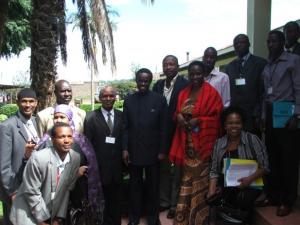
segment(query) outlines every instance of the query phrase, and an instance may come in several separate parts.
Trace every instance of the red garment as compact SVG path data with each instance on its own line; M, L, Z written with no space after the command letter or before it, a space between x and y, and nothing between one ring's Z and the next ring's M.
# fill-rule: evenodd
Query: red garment
M201 89L198 93L197 99L194 104L194 109L192 114L192 118L199 118L199 126L200 130L197 132L192 132L192 138L195 150L195 151L199 152L201 160L205 160L210 157L211 152L213 148L214 144L220 133L220 129L221 125L220 120L220 115L223 108L223 105L221 97L217 91L208 83L204 82ZM172 162L180 165L184 165L184 160L186 141L187 136L186 134L186 130L178 125L177 125L170 152L169 157ZM177 108L174 116L177 117L177 114L181 112L182 107L184 103L189 97L192 88L192 84L183 89L180 93L178 99Z

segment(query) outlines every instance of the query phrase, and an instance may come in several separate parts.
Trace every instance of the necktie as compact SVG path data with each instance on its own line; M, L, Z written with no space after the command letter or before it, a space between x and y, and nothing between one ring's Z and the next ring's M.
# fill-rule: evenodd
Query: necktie
M240 75L243 75L244 73L244 62L245 60L244 59L240 59L239 62L239 69Z
M109 111L107 114L107 124L110 130L110 133L112 133L113 129L113 123L111 119L111 114Z
M32 140L37 143L38 143L39 139L37 133L37 132L31 120L28 120L26 124L27 126L27 128L30 134L29 135Z

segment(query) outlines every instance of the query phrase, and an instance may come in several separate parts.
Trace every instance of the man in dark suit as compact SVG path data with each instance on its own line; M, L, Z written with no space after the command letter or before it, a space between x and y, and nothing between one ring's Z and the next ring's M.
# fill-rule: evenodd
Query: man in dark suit
M152 72L145 68L136 71L137 92L128 96L124 102L124 108L123 112L124 116L123 161L129 165L130 178L129 182L131 210L129 220L130 225L138 225L141 214L142 202L142 194L143 174L145 174L146 203L145 204L147 225L156 225L160 224L158 217L159 211L159 161L165 158L167 151L165 145L167 106L165 98L158 94L149 90L152 79Z
M178 74L178 60L175 56L171 55L167 55L162 62L163 71L167 79L158 80L153 87L153 91L158 93L166 98L168 106L167 113L166 143L166 148L168 152L170 148L175 131L176 125L173 119L173 116L176 109L179 92L188 85L188 80ZM167 156L167 158L160 162L160 211L170 208L167 217L171 219L175 217L175 211L178 199L181 177L181 168L174 165L171 168L171 164ZM173 173L172 175L171 170Z
M298 23L294 21L290 21L284 26L285 42L285 50L291 53L295 54L300 55L300 44L298 41L298 40L300 36L300 28Z
M120 194L121 196L122 168L122 112L113 108L116 97L116 92L114 88L110 86L105 86L100 92L99 98L102 105L102 107L89 113L86 118L84 124L84 133L91 142L95 150L98 162L104 194L105 200L104 225L120 225L121 223Z
M3 206L3 211L4 215L3 222L4 225L10 225L9 216L11 206L11 202L14 198L17 190L22 181L22 176L25 165L38 141L38 134L37 134L35 117L32 116L37 104L37 98L35 92L32 90L27 88L20 91L17 96L17 102L19 109L16 115L12 116L0 124L0 174L1 178L0 185L0 195Z
M244 34L239 34L234 38L233 43L235 51L237 58L228 64L226 68L226 72L228 75L230 80L231 106L237 106L244 110L246 115L246 119L245 128L246 130L260 135L259 126L259 120L260 118L263 93L263 80L261 75L264 68L267 62L266 60L257 56L252 55L249 51L250 44L248 36Z

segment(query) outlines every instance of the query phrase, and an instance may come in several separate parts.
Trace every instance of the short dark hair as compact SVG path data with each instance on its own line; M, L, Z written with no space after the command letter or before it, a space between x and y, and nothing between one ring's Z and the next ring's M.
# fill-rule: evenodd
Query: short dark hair
M243 33L236 35L233 40L233 45L237 39L240 38L245 38L247 41L250 46L250 44L249 37L245 34L241 34Z
M276 30L271 30L268 35L276 35L281 43L285 43L285 37L283 32Z
M56 135L57 128L62 127L70 127L68 128L72 129L70 125L62 122L57 122L57 124L56 122L52 128L51 127L50 133L51 137L55 137Z
M300 28L299 24L295 21L291 21L289 22L284 25L283 32L285 32L287 28L288 27L292 26L296 28L298 33L300 33Z
M204 66L203 62L199 61L193 61L189 64L188 68L188 72L190 72L191 68L196 65L199 66L204 70L205 70L205 66Z
M226 120L227 119L229 115L234 114L238 114L241 118L243 124L245 124L246 120L245 111L239 107L234 106L230 106L230 107L224 109L221 114L221 123L224 128Z
M205 52L210 50L214 52L215 56L217 56L217 50L213 47L209 47L205 49L204 53L205 55Z
M176 61L177 65L179 65L178 62L178 58L176 56L172 55L168 55L164 57L162 63L168 58L172 58Z
M148 69L146 68L142 68L138 70L135 74L136 80L141 73L146 73L150 75L151 75L151 81L153 77L153 76L152 72Z

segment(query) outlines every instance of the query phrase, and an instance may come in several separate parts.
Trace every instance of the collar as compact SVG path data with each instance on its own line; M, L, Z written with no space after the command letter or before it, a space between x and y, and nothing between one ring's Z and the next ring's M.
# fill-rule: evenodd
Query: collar
M289 53L285 51L281 52L283 53L274 61L272 63L269 58L268 60L268 64L271 64L276 63L280 61L287 61L288 59L288 55L292 53Z
M31 120L31 116L29 119L25 118L21 112L19 110L17 113L19 117L22 122L22 123L27 124L29 121L32 122Z
M64 168L70 161L70 152L68 152L64 160L63 162L56 151L55 149L54 152L57 162L57 167Z
M225 149L228 145L228 139L229 139L227 134L222 137L225 139L221 146L222 149ZM241 136L240 140L241 138L241 142L244 146L246 143L246 132L244 131L241 132Z
M238 57L238 60L243 60L243 62L246 62L249 58L251 54L249 51L246 55L241 58Z
M284 47L284 50L287 51L293 52L295 48L298 43L297 41L294 45L289 48Z
M109 113L112 115L110 116L114 116L114 110L113 109L109 111L106 110L102 107L101 106L101 111L103 115L107 115Z
M168 89L170 89L174 86L177 79L179 75L177 72L177 75L171 80L170 84L170 88ZM164 83L164 88L166 88L167 90L166 85L166 79Z

